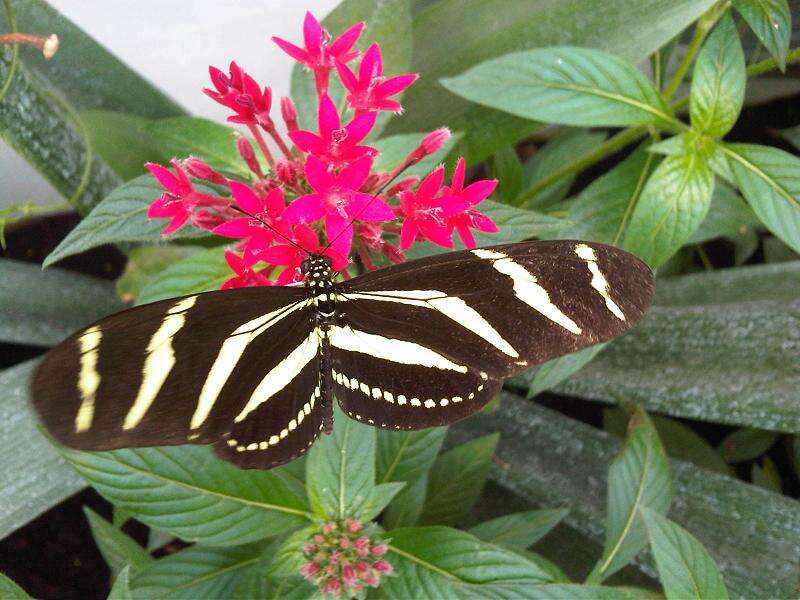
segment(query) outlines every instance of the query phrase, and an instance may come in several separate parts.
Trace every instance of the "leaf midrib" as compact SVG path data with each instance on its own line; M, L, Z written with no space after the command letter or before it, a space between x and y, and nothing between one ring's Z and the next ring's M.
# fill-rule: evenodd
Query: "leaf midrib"
M788 201L800 210L800 203L794 198L792 194L771 177L743 156L723 145L721 145L723 152L738 162L743 166L758 176Z

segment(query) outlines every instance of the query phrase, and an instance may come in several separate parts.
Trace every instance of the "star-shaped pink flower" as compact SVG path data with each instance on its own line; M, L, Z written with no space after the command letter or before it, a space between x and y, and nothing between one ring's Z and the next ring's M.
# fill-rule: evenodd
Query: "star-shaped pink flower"
M301 48L289 42L278 37L272 37L273 41L290 56L304 65L315 74L317 92L320 97L327 92L330 72L338 61L345 64L357 57L359 53L353 47L363 31L365 24L360 22L352 26L335 40L330 43L330 35L310 12L307 12L304 19L303 34L305 48Z
M353 229L350 222L355 219L371 222L379 222L393 219L395 215L391 207L379 198L359 191L369 176L371 167L372 159L365 157L355 161L336 174L331 171L328 164L312 155L308 157L305 167L305 175L314 192L298 198L288 206L283 216L286 221L294 223L310 223L324 218L327 238L336 252L344 256L348 256L352 245Z
M280 217L285 207L284 195L281 188L273 188L262 199L248 186L239 182L231 181L229 185L236 203L239 207L252 215L233 219L225 222L214 228L212 232L217 235L232 238L242 238L244 249L243 262L245 267L249 268L258 261L263 260L262 255L272 242L282 234L289 236L288 228L282 222Z
M476 243L470 229L475 229L488 233L495 233L499 231L495 223L486 215L472 208L490 196L498 184L498 180L479 180L464 188L463 186L465 175L465 162L463 158L459 158L452 177L452 185L443 192L447 195L459 201L449 201L442 211L447 223L457 231L466 248L476 248Z
M235 276L228 279L222 284L221 289L228 289L245 287L274 285L274 282L267 277L263 272L257 272L246 266L242 258L232 251L225 251L225 259Z
M338 111L329 96L325 93L320 100L318 115L319 135L305 130L290 131L288 135L299 149L309 153L335 166L339 167L363 157L374 157L378 151L371 147L357 145L369 134L375 123L377 113L367 113L357 116L347 125L343 129Z
M317 234L312 229L302 224L294 225L292 238L293 243L279 243L267 248L263 255L263 260L273 265L281 265L285 267L276 280L277 285L286 285L298 282L303 279L300 269L302 262L312 254L323 254L330 257L333 271L342 271L349 263L347 258L332 248L321 248Z
M273 126L269 113L271 108L272 98L271 88L265 86L262 90L257 82L235 63L231 61L229 75L210 65L209 72L214 89L203 88L203 92L218 103L233 110L236 114L227 118L229 122L251 125L259 124L268 127Z
M400 103L389 98L408 88L417 78L417 74L405 74L386 79L383 75L382 59L380 49L377 43L373 43L364 54L360 64L357 77L343 62L337 62L336 67L343 84L348 91L347 100L349 106L355 110L356 114L382 110L399 112L403 109Z
M451 204L456 204L456 208L463 208L462 204L452 197L442 197L441 192L444 179L444 166L440 165L429 174L419 185L416 191L407 190L399 192L400 208L404 216L400 239L400 250L405 250L411 246L419 236L441 246L449 248L453 248L452 233L452 227L445 221L444 208Z

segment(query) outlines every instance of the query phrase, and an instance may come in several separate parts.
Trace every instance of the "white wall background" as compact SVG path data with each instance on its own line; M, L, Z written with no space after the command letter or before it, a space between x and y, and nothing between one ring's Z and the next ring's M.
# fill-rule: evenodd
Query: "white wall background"
M200 89L209 85L207 70L209 64L224 68L233 58L263 85L270 85L275 96L288 95L289 75L294 62L271 42L270 37L276 35L294 42L300 42L303 16L309 9L320 19L337 4L338 0L196 0L192 2L161 0L49 0L51 4L135 70L148 79L193 114L223 121L227 112L203 94ZM21 202L52 203L61 201L59 194L37 173L0 140L0 206Z

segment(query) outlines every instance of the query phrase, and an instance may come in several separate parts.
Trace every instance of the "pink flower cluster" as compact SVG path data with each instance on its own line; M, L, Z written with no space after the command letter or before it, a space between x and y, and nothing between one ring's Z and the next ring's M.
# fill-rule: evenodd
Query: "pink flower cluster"
M355 254L366 268L375 269L375 255L397 263L404 261L403 251L422 239L451 249L454 232L467 247L475 247L472 231L497 232L494 222L474 208L494 191L496 180L483 180L465 186L465 163L459 158L449 185L445 180L445 167L439 166L420 182L417 177L400 177L405 170L440 150L450 137L448 129L438 129L424 136L419 146L388 172L373 169L378 150L364 143L382 111L400 112L402 107L394 97L415 82L416 74L384 77L380 46L373 44L362 54L354 48L364 28L364 23L355 24L334 41L310 13L306 14L303 31L304 48L276 37L272 40L314 74L318 99L317 131L299 130L295 108L290 98L281 98L280 113L287 131L288 143L279 132L271 115L273 100L270 87L262 87L234 61L227 73L210 66L211 85L204 93L233 112L227 121L247 127L261 154L260 158L247 137L237 137L238 152L251 173L250 181L233 180L198 158L172 161L172 170L154 163L146 166L166 191L149 207L149 218L171 219L162 234L168 235L188 224L237 241L225 257L234 275L223 284L223 288L262 285L285 285L300 281L299 265L310 253L323 253L331 258L335 270L343 271ZM342 114L328 93L331 74L336 73L346 92ZM357 70L349 66L359 59Z
M372 541L365 533L362 523L354 519L347 519L341 524L331 522L323 525L320 532L314 535L302 548L303 555L307 562L301 567L300 573L308 580L315 584L322 593L330 596L351 598L362 595L366 588L379 586L381 578L392 573L392 566L383 557L389 548L384 544Z

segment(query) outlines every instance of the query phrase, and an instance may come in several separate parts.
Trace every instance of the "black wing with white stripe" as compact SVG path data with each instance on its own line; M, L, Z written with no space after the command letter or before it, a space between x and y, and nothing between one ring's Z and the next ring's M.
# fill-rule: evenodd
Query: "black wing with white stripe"
M334 391L344 410L355 418L389 428L414 429L449 423L467 416L488 402L506 377L556 357L612 338L626 331L639 320L650 303L654 289L651 270L638 259L614 247L576 241L549 241L514 244L438 255L374 272L344 283L338 296L339 326L331 332Z
M33 382L33 403L47 429L63 444L79 449L100 450L137 446L216 443L216 452L226 458L236 454L245 465L272 466L285 462L305 450L318 433L322 418L310 408L319 401L318 342L311 305L303 288L249 288L218 292L211 292L158 302L117 313L81 331L50 351L36 372Z

